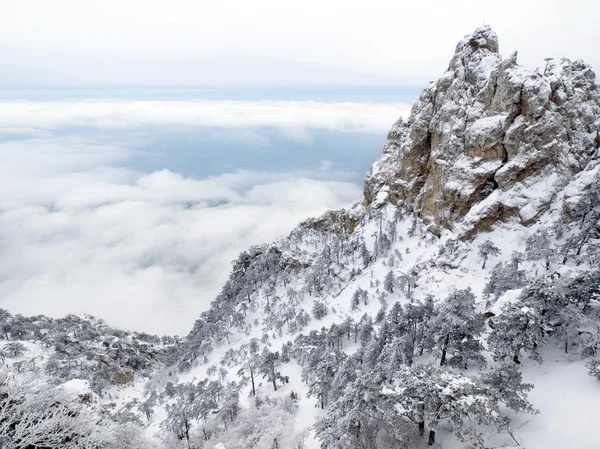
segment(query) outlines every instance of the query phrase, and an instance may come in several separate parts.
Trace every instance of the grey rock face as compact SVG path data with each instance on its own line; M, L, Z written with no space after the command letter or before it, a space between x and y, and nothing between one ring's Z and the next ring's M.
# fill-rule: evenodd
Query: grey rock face
M460 224L464 236L486 229L499 221L516 220L525 225L533 222L550 204L573 177L584 171L594 169L600 158L600 90L596 84L594 71L582 61L548 59L542 71L531 71L518 66L516 53L505 59L500 58L497 35L488 27L481 27L460 42L445 74L427 87L413 107L407 123L399 121L392 127L382 153L365 178L364 203L375 205L389 201L419 215L435 231L441 228L453 229Z

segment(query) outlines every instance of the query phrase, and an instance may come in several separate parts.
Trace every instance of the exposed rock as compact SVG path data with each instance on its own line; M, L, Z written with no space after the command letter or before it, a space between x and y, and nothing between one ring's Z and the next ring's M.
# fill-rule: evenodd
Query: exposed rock
M518 67L516 53L504 60L500 58L497 35L487 26L478 29L460 42L445 74L427 87L413 107L407 123L399 121L393 125L382 153L365 178L364 204L378 206L388 201L418 215L434 229L440 227L454 229L460 223L462 236L470 236L479 231L488 229L498 221L517 220L524 225L530 224L548 207L555 196L569 181L569 177L586 169L592 160L599 160L600 134L600 90L595 82L595 75L591 68L581 61L548 59L543 73Z
M358 225L359 221L357 217L353 216L348 210L338 210L336 211L329 211L320 217L309 219L300 224L300 226L318 231L329 232L340 235L344 235L351 234Z

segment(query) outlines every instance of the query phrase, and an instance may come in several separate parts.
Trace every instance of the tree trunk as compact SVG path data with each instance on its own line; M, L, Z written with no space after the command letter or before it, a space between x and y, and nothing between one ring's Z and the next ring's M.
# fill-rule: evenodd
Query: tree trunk
M428 445L432 445L435 444L435 432L434 430L430 430L428 440Z
M252 395L254 396L256 395L255 386L254 373L252 367L250 367L251 382L252 386Z
M425 410L425 406L423 402L418 403L418 416L419 421L418 423L419 433L422 437L424 435L425 427L424 414Z
M190 426L188 422L186 420L185 425L185 435L187 442L188 449L191 449L190 435Z
M276 378L274 374L273 373L272 382L274 389L274 391L277 391L276 380Z
M487 260L487 256L484 256L483 262L482 269L485 269L485 267Z
M445 365L448 346L449 344L450 334L448 333L445 338L445 340L442 349L442 354L441 358L440 365L441 366Z
M519 351L517 350L513 356L513 362L517 364L520 364L519 355Z
M578 257L581 253L582 249L585 245L587 242L589 238L589 232L581 241L576 254Z

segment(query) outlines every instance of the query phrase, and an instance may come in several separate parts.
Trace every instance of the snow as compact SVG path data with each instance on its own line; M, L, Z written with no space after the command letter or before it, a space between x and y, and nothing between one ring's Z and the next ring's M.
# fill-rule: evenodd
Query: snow
M81 379L73 379L64 383L57 387L61 389L71 396L80 395L88 393L91 391L89 381Z
M505 305L516 301L521 293L522 289L515 289L508 291L498 298L494 304L489 310L496 315L500 314L502 309Z
M588 375L585 365L585 361L563 357L558 354L553 353L544 355L544 363L540 365L530 361L525 362L523 369L524 380L535 385L529 396L530 400L541 413L522 419L519 424L515 423L515 430L522 445L530 449L595 448L599 446L596 424L600 419L600 382Z
M471 125L470 130L473 133L488 133L492 130L497 128L501 126L507 118L509 116L506 114L500 114L492 116L484 117L477 120Z

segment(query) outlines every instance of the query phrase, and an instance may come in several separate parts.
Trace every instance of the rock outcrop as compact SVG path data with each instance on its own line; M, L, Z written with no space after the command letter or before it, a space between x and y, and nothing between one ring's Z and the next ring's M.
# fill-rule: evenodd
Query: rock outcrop
M393 125L382 153L365 178L364 203L376 205L390 202L418 215L437 234L443 228L456 230L467 237L500 221L516 220L525 226L546 210L573 175L596 166L600 158L600 90L596 84L594 71L581 61L547 59L543 70L531 71L518 66L516 52L506 59L500 57L498 39L494 31L487 26L478 29L460 42L445 74L427 87L413 107L407 123L400 120Z

